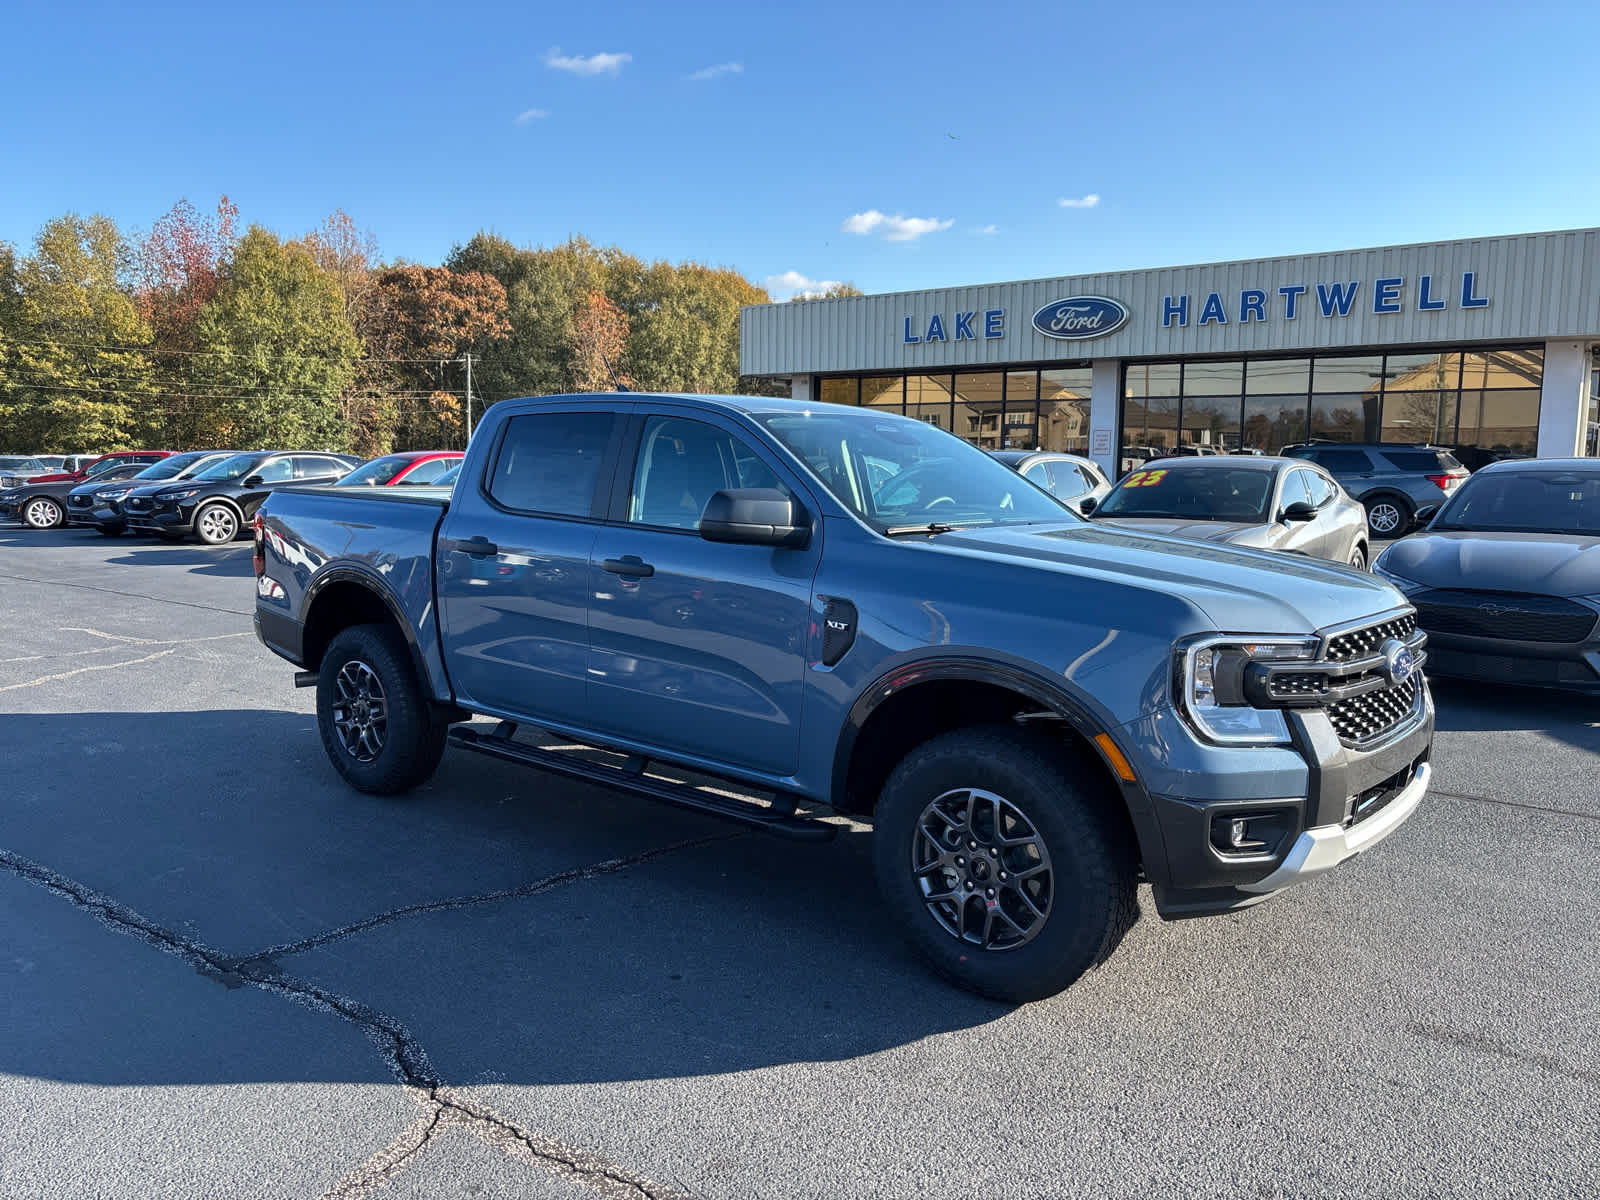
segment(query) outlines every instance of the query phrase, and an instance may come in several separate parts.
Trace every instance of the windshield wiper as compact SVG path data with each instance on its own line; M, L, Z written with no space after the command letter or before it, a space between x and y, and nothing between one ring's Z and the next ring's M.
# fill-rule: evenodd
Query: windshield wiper
M931 522L922 524L887 527L884 531L885 536L892 537L911 534L935 535L954 531L965 528L973 528L990 522L976 522L952 523Z

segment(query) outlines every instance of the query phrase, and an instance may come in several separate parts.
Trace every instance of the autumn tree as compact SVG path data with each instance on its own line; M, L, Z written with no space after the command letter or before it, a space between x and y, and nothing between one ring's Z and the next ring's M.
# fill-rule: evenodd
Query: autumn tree
M627 318L618 307L602 293L597 291L589 294L577 307L568 339L573 371L571 390L581 392L611 391L618 387L631 387L633 380L624 373L618 375L617 367L627 346L629 331Z
M799 292L790 297L788 302L793 303L824 299L859 297L865 295L863 291L850 282L834 282L817 292Z
M10 299L1 303L11 308L0 349L0 372L8 382L0 418L0 438L11 448L60 453L102 451L130 445L145 429L152 414L153 376L147 348L152 333L123 286L130 263L128 248L116 225L108 217L67 215L48 222L37 236L32 254L19 263L9 256Z
M626 367L644 389L708 393L732 393L739 385L739 315L742 305L768 302L768 294L735 271L689 263L676 265L658 261L642 271L632 306L623 305L632 325Z
M320 267L312 250L303 242L284 242L261 226L250 226L227 263L217 295L203 308L197 323L199 352L195 368L209 406L210 442L220 445L339 449L351 442L338 399L353 380L361 346L345 312L343 295L336 281Z

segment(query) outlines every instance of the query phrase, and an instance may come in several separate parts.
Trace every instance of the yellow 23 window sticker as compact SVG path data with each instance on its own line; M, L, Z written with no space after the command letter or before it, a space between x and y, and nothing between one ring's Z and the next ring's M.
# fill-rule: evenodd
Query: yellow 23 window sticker
M1128 476L1124 483L1125 488L1152 486L1157 486L1168 473L1167 469L1140 470Z

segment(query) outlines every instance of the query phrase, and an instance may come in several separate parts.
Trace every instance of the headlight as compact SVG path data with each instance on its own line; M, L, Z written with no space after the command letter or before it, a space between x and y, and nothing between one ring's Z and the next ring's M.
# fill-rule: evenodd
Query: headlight
M102 500L120 500L133 490L132 487L99 491L94 494L95 498Z
M169 491L160 493L153 498L163 501L178 501L196 496L201 489L183 489L185 490Z
M1176 670L1180 709L1199 736L1216 743L1236 745L1284 744L1290 740L1282 710L1253 708L1246 700L1244 684L1246 668L1257 662L1313 661L1318 645L1315 639L1252 638L1229 635L1208 637L1178 647Z
M1427 585L1399 574L1382 565L1381 555L1379 562L1375 563L1372 569L1374 574L1379 576L1405 594L1409 595L1420 591L1427 590Z

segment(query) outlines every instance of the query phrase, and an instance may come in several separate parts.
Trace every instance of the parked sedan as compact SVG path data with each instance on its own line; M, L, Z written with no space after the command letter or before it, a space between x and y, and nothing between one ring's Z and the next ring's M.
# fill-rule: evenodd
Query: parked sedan
M1306 554L1365 569L1369 561L1366 521L1362 506L1348 496L1328 474L1306 462L1269 456L1205 456L1155 460L1124 477L1090 513L1092 520L1136 532L1154 533Z
M9 489L31 480L33 477L50 472L54 467L42 456L27 456L13 455L0 457L0 490Z
M330 484L348 474L361 460L350 455L279 450L237 453L188 480L138 487L120 502L130 529L177 540L192 535L205 544L218 545L229 543L247 527L252 515L276 486Z
M1006 464L1080 514L1085 514L1111 490L1111 485L1095 462L1089 459L1065 453L1036 451L990 451L990 456Z
M404 451L378 457L367 462L337 481L337 486L408 486L433 484L445 472L459 465L464 453L459 451Z
M0 492L0 519L17 520L34 529L52 529L66 524L69 494L76 485L70 476L59 476L48 482L31 481ZM131 478L144 469L144 464L126 462L100 472L96 482Z
M100 455L78 465L63 464L70 469L33 477L28 482L36 483L59 482L70 479L74 484L101 477L105 471L128 464L137 464L141 468L173 454L168 450L136 450L116 452Z
M67 524L77 526L92 526L106 536L120 536L128 526L119 502L136 488L156 483L190 478L236 452L224 451L192 451L172 455L146 467L131 477L110 481L100 478L73 487L66 495Z
M1482 467L1439 511L1425 531L1391 545L1379 558L1374 569L1401 590L1416 607L1418 625L1429 634L1429 673L1495 682L1565 688L1600 693L1600 461L1593 459L1504 460Z

